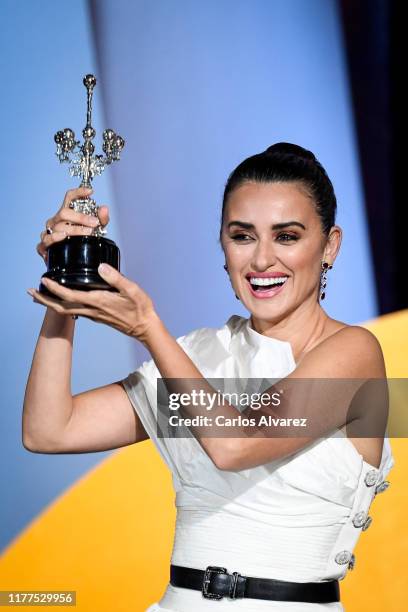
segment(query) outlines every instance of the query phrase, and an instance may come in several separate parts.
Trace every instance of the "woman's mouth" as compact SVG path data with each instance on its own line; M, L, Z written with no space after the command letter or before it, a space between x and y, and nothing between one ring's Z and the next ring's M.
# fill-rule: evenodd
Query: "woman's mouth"
M252 277L246 279L249 285L251 293L253 296L259 299L264 299L272 297L279 293L283 288L289 276L282 276L280 277L270 277L268 278Z

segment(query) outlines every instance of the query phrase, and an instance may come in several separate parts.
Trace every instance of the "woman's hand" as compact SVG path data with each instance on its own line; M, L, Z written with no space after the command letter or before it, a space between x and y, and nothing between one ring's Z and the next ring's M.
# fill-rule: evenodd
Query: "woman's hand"
M92 195L92 189L81 187L66 192L63 203L55 215L46 221L45 228L50 227L53 233L47 233L46 229L41 232L40 237L40 241L37 245L36 249L38 253L44 260L47 264L48 249L51 245L64 239L68 236L81 235L90 235L98 225L105 226L109 223L109 213L107 205L98 207L98 218L92 215L77 212L69 207L70 202L77 198L86 197Z
M120 331L125 334L136 338L143 343L147 342L150 330L160 321L150 297L135 283L128 279L114 268L106 264L101 264L98 269L100 276L119 291L96 290L86 291L69 289L50 279L42 278L41 282L60 299L54 299L45 295L34 289L29 289L28 293L33 297L34 301L50 308L61 315L76 315L86 317L96 322L106 324Z

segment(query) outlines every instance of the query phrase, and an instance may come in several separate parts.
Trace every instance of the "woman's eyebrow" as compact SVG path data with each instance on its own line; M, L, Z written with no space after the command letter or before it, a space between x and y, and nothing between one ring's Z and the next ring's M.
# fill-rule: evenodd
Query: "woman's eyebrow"
M272 225L271 228L272 230L282 229L293 225L298 226L305 230L307 228L301 223L293 220L291 221L285 222ZM234 225L247 229L255 229L255 226L253 224L237 220L235 220L228 223L227 227L229 228Z

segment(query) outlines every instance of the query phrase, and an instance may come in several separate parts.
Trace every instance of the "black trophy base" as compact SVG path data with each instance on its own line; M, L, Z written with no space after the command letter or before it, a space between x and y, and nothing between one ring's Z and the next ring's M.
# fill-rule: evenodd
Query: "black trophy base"
M97 289L101 290L118 291L104 280L98 273L98 266L102 263L106 263L120 271L120 250L113 241L104 237L90 236L69 236L62 241L51 245L48 250L48 260L47 271L41 278L49 278L70 289L89 291ZM58 298L40 282L39 292L52 297Z

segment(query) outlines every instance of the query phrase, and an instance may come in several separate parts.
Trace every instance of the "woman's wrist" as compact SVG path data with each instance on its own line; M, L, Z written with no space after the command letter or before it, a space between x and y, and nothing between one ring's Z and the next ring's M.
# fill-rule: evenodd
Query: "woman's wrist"
M152 355L159 347L164 335L169 333L163 322L157 313L153 311L145 325L143 333L137 336L137 338L145 347Z
M42 331L49 335L55 336L59 335L68 336L72 337L75 327L75 320L72 319L71 315L65 315L58 313L51 308L47 306L43 322Z

